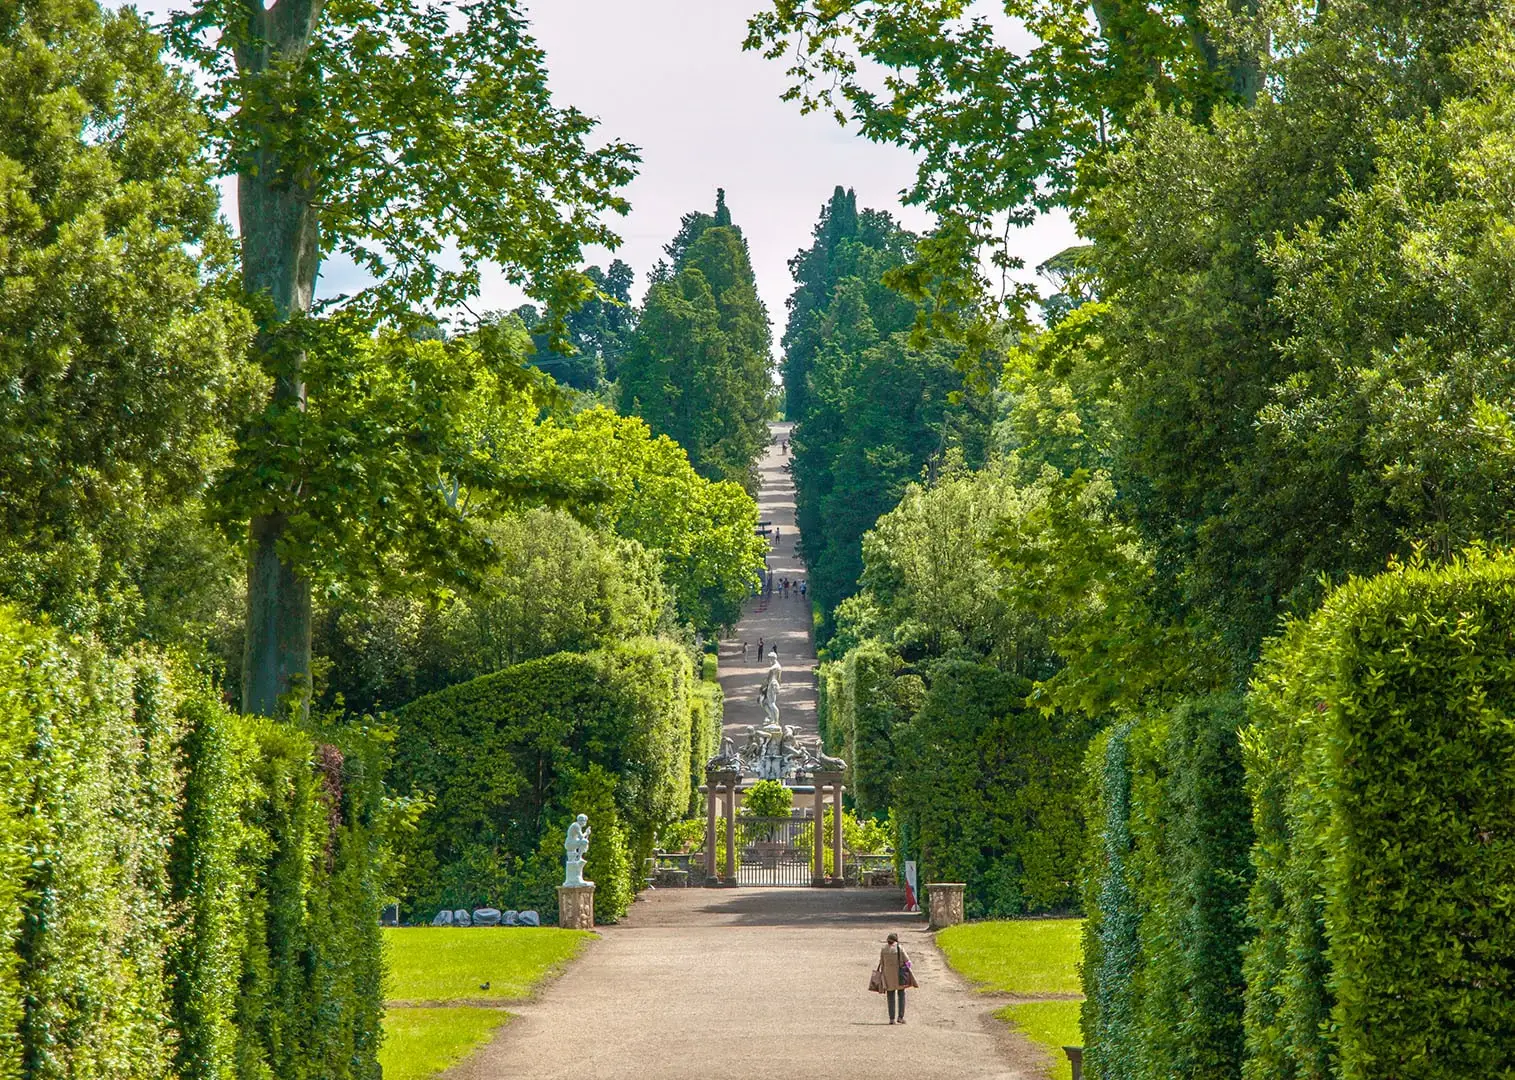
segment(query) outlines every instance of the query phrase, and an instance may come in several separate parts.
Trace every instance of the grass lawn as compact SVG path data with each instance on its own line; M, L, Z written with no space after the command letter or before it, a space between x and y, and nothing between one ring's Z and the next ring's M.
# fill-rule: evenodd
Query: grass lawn
M402 1008L389 1010L385 1019L385 1039L379 1056L384 1080L424 1080L451 1066L485 1043L497 1028L510 1018L505 1010L490 1008L443 1007L439 1008Z
M985 991L1029 996L1081 993L1077 966L1081 956L1081 919L1049 919L976 922L951 927L937 933L936 941L953 968ZM1061 1047L1081 1044L1080 999L1012 1003L995 1014L1048 1051L1053 1080L1071 1080L1071 1067Z
M386 928L383 932L388 955L389 976L385 997L390 1001L442 1003L462 1001L511 1001L528 997L539 983L576 956L592 933L554 928L502 928L418 927L414 928Z
M1053 1059L1052 1080L1072 1080L1071 1065L1063 1051L1063 1046L1083 1044L1080 1023L1080 1001L1051 1001L1016 1004L1008 1006L998 1012L996 1016L1011 1023L1034 1042L1046 1048Z
M962 924L940 931L935 940L954 969L984 990L1028 995L1081 992L1077 967L1081 954L1081 919L1049 919L1037 920L990 921Z
M488 1040L512 1015L499 1007L451 1004L465 1002L508 1002L527 998L543 980L574 959L593 933L551 928L418 928L387 928L383 931L389 969L386 998L391 1003L384 1020L385 1039L380 1055L384 1080L427 1080L466 1057ZM428 1007L398 1006L402 1002L428 1002Z

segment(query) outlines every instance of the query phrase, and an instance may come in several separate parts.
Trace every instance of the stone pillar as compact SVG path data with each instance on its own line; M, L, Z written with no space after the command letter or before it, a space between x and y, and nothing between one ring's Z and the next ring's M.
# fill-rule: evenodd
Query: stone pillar
M738 869L736 864L735 839L736 791L738 781L733 777L728 779L726 787L726 835L725 839L726 855L726 874L722 884L729 886L738 885Z
M710 885L716 884L717 858L716 844L717 840L716 828L717 788L714 778L707 778L706 790L707 796L707 823L705 849L705 884Z
M824 886L824 794L825 786L819 777L816 777L814 791L813 852L812 886Z
M835 883L839 885L845 885L845 874L843 858L843 821L842 806L843 784L838 780L833 787L833 864Z
M562 928L584 930L593 930L595 925L593 904L595 887L591 885L573 887L563 886L557 887L559 910L558 926Z
M929 929L937 930L964 922L964 897L965 883L927 883L926 888L929 900Z

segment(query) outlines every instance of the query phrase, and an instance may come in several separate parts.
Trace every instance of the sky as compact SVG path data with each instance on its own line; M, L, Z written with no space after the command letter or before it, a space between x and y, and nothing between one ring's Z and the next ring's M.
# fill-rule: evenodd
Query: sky
M687 211L713 209L717 187L725 188L728 206L750 245L758 289L780 334L792 285L786 262L808 245L822 205L838 184L856 189L859 205L892 211L907 227L921 232L932 224L927 213L901 205L900 195L914 177L914 157L905 149L871 143L822 114L801 115L798 105L782 101L785 64L741 51L748 17L763 6L763 0L527 0L533 31L546 53L554 98L598 119L604 136L638 145L642 156L639 177L624 191L633 207L628 217L611 219L624 243L615 253L590 249L585 261L602 265L619 256L636 271L635 297L645 290L647 274ZM1014 237L1014 251L1027 262L1021 278L1035 280L1034 266L1076 241L1070 221L1061 213L1048 215ZM485 272L477 311L515 307L526 299L497 272ZM318 293L324 296L353 291L365 281L354 267L331 258L324 267ZM173 0L138 0L144 11L159 16L180 5ZM228 215L235 222L234 182L222 185ZM980 0L989 15L994 5Z
M713 208L716 187L724 187L734 222L741 226L751 249L759 292L780 330L791 285L787 261L808 244L821 207L838 184L856 189L859 205L892 211L908 227L921 231L932 224L923 210L901 206L900 194L914 178L914 157L904 149L870 143L825 115L802 116L797 104L780 100L786 86L783 63L741 51L748 17L763 6L761 0L537 0L529 5L534 31L546 52L554 94L600 120L605 132L642 148L641 174L626 191L634 210L620 225L624 244L617 255L637 270L639 292L686 211ZM1077 241L1067 217L1057 214L1022 232L1016 246L1030 268Z

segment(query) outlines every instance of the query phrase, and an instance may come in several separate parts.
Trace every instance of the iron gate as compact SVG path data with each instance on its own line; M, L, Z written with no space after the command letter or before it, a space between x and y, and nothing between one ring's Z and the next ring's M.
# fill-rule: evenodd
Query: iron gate
M748 886L809 886L812 881L812 864L814 839L813 822L808 819L777 817L738 817L735 822L738 863L737 883Z

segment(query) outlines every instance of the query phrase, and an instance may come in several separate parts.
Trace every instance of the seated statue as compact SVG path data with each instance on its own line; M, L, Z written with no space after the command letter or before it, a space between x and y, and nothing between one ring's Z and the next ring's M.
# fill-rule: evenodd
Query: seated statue
M584 862L590 840L591 829L588 825L586 815L580 813L568 828L564 844L566 854L564 887L587 887L595 884L583 877Z

